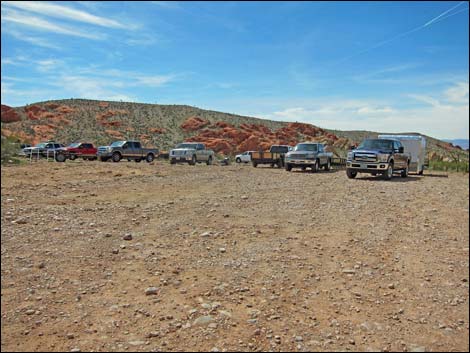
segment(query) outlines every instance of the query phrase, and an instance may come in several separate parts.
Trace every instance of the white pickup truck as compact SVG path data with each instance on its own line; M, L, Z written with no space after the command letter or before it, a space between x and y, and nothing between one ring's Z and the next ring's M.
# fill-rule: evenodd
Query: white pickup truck
M331 167L331 161L333 154L324 150L324 145L320 143L308 142L304 142L296 145L293 151L288 152L285 156L285 170L290 171L294 168L300 168L305 171L307 167L311 168L313 172L318 171L322 166L327 172Z
M184 142L177 145L176 148L171 150L169 154L169 159L171 164L182 163L187 163L190 165L194 165L197 163L206 162L207 165L211 165L214 159L214 151L206 149L205 145L203 143L193 142Z

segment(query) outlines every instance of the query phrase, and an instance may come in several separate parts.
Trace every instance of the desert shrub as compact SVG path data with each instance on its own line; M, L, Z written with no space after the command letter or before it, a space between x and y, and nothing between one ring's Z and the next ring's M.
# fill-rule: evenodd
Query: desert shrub
M437 161L430 161L429 164L429 170L444 171L446 171L469 172L469 162L468 160L464 161L441 161L435 160Z
M1 164L17 164L21 162L18 157L18 153L20 150L20 144L16 138L10 137L1 136Z

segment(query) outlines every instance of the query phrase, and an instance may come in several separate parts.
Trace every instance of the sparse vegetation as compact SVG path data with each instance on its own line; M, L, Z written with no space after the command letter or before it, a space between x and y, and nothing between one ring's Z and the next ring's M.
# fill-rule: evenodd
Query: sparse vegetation
M17 154L20 149L20 144L17 139L13 137L9 137L1 136L1 165L8 164L19 164L20 160L17 156Z

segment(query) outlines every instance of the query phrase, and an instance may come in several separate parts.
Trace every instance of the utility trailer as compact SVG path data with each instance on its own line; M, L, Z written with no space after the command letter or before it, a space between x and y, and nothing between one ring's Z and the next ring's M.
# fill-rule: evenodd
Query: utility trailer
M292 146L282 145L272 145L269 151L255 151L251 152L251 159L253 167L256 167L261 164L268 164L272 167L276 166L280 168L284 167L285 163L284 162L285 154L291 150L292 150Z
M422 175L424 170L426 154L426 140L424 136L416 135L379 135L378 138L381 139L394 139L400 141L404 148L404 151L410 154L411 156L409 171Z

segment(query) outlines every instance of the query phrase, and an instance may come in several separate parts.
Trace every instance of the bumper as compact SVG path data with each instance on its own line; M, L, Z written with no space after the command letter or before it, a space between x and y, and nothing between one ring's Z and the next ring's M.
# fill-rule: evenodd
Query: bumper
M286 159L285 162L287 164L303 166L306 165L313 165L315 162L315 160L303 159Z
M355 161L351 161L347 160L346 167L349 169L356 170L354 171L367 173L374 172L382 173L386 171L390 163L386 162L381 162L375 163L367 162Z
M169 158L172 162L179 162L183 163L188 162L192 160L192 157L190 156L176 156L170 155Z
M103 152L101 153L99 152L95 155L98 157L110 158L112 157L112 153L110 152Z

